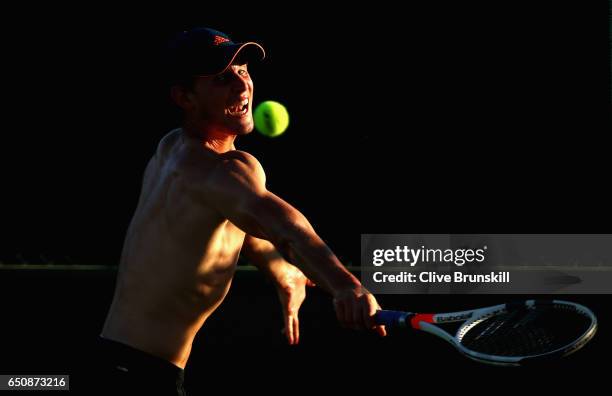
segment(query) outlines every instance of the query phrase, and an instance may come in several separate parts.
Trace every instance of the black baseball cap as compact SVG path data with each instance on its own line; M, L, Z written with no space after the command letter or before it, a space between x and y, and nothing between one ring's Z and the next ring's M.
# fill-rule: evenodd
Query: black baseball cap
M260 44L253 42L246 42L236 43L226 34L217 30L205 27L200 27L181 32L168 44L167 60L170 74L175 77L182 76L210 76L222 73L237 59L244 63L263 60L265 56L265 50Z

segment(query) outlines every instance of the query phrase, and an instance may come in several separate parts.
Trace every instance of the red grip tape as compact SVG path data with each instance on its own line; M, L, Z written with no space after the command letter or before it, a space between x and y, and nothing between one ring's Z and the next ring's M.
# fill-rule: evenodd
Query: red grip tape
M433 323L434 321L433 316L436 314L415 314L411 319L411 326L416 329L420 329L420 322Z

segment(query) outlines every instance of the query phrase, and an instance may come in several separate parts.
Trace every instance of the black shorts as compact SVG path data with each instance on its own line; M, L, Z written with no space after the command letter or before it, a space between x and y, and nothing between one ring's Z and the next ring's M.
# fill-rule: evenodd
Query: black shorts
M117 395L129 394L142 395L186 395L183 385L184 381L184 370L165 360L121 343L100 337L98 341L98 360L96 376L99 380L97 385Z

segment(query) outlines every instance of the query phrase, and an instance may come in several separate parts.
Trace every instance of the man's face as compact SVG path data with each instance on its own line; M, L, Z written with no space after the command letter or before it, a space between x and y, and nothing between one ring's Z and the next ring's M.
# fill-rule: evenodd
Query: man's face
M218 132L235 135L242 135L250 133L254 126L252 114L253 83L248 72L246 64L239 65L233 64L223 73L215 76L205 77L198 77L195 82L192 97L192 118L202 128Z

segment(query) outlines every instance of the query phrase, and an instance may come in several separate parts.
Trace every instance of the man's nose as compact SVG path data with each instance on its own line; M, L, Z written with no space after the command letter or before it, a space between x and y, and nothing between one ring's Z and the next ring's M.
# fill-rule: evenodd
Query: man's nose
M244 78L238 74L233 72L231 76L232 80L232 88L234 91L241 92L248 90L248 79Z

